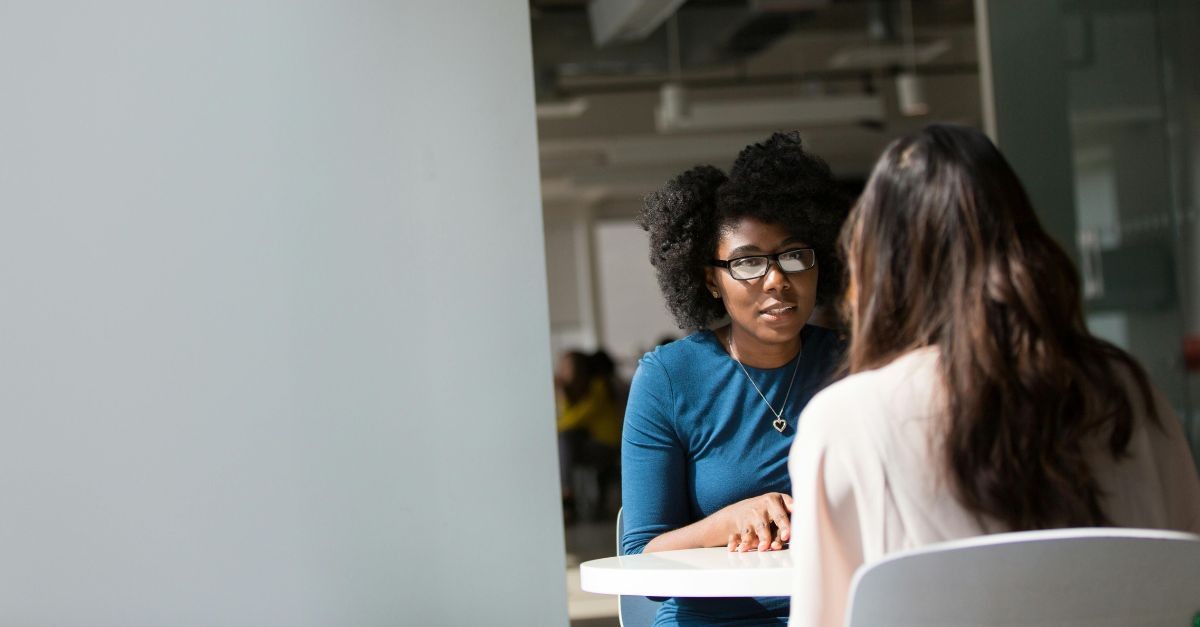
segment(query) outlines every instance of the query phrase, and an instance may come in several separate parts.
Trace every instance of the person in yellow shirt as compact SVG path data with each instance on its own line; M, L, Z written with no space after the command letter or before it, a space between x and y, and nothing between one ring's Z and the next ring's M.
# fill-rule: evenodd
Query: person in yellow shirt
M578 351L567 351L557 362L555 374L555 382L558 410L557 424L560 470L564 515L569 522L575 518L576 497L572 482L574 468L584 466L596 469L598 509L602 510L607 500L607 487L617 471L622 419L611 359L602 350L591 356Z

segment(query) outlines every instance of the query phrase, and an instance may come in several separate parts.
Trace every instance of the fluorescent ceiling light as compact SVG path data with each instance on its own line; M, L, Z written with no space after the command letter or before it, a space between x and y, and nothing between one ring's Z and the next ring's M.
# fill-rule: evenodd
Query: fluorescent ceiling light
M911 51L906 45L900 44L854 46L840 50L829 59L829 66L836 69L859 68L886 68L908 63L911 55L914 62L920 64L927 64L951 49L951 43L946 39L938 39L931 42L913 47Z
M589 102L586 98L578 97L569 100L561 101L554 101L539 103L536 106L537 119L542 120L573 119L580 117L586 112L589 106Z

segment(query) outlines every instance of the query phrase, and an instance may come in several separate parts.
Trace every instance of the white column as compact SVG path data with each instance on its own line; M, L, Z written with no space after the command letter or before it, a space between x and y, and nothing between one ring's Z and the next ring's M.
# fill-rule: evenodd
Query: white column
M0 624L177 625L565 625L562 523L558 503L527 3L523 0L432 2L334 0L29 2L0 3L0 454Z

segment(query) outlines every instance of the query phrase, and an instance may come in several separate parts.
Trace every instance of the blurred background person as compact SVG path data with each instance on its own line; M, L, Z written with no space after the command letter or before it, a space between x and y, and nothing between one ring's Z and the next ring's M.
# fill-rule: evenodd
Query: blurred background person
M558 360L555 371L555 386L558 411L557 424L561 487L565 519L570 523L578 517L580 496L590 497L587 511L600 517L606 514L610 485L617 481L624 386L618 383L612 359L602 350L590 355L577 351L567 351ZM580 495L576 487L582 487L588 494Z

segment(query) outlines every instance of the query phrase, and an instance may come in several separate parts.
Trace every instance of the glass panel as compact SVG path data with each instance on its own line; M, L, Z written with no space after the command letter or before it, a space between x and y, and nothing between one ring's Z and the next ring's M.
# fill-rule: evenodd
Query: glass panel
M1063 1L1063 20L1068 68L1068 101L1075 185L1077 237L1089 325L1094 332L1132 352L1190 427L1194 452L1197 448L1193 390L1195 374L1188 372L1183 355L1184 339L1195 326L1189 226L1185 198L1186 150L1180 117L1189 96L1173 74L1180 52L1167 25L1180 23L1183 3L1137 0Z

